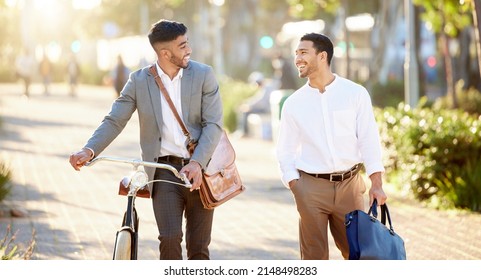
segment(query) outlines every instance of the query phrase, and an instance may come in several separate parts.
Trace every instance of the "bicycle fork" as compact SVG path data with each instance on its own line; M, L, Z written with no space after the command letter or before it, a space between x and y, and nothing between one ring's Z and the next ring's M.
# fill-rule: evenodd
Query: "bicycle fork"
M138 234L139 219L135 207L135 199L133 195L128 195L127 209L124 215L121 230L117 231L116 238L115 246L119 246L119 242L118 238L120 233L125 231L129 233L130 237L130 260L137 260ZM116 258L115 253L117 251L114 247L114 259Z

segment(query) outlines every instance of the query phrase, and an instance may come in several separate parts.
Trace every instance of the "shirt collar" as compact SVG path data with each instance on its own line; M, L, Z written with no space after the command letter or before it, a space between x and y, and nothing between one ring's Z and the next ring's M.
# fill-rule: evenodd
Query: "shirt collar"
M159 72L159 77L165 76L166 78L170 79L170 78L161 68L156 61L156 66L158 74ZM178 79L176 78L181 79L183 75L183 70L185 69L181 68L180 69L178 73L174 78L173 80Z
M334 77L334 79L330 84L326 86L325 91L325 93L329 91L330 89L334 88L337 83L339 80L339 76L337 74L333 73ZM318 89L311 86L310 85L308 80L306 83L306 86L307 88L315 93L318 93L319 91Z
M337 82L339 79L338 75L334 73L333 72L334 78L334 79L330 84L326 86L325 90L327 91L332 88L334 88L337 83Z

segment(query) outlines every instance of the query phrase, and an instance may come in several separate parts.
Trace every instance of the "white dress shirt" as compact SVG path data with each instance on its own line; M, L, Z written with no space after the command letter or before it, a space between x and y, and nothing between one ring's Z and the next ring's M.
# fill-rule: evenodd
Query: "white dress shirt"
M186 137L183 133L182 130L173 113L159 88L159 93L161 97L161 105L163 125L162 124L161 135L162 140L161 143L160 155L163 156L172 155L185 158L189 158L190 156L186 146ZM176 76L171 80L169 76L163 72L161 68L156 63L157 71L180 117L182 118L181 97L181 80L183 72L182 67Z
M324 93L312 87L307 83L288 98L283 105L281 115L280 128L277 149L277 155L284 185L288 186L289 181L300 178L299 170L309 173L329 173L346 171L356 164L363 161L368 175L377 172L384 172L378 128L374 116L370 97L366 89L360 85L335 74L335 79L326 89Z

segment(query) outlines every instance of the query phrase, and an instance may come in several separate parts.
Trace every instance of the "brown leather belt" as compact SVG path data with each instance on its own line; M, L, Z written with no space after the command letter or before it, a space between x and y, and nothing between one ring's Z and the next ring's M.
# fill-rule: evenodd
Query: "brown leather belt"
M175 156L169 155L167 156L159 157L158 160L159 164L161 162L165 162L170 163L176 165L184 166L188 164L190 162L190 158L183 158Z
M328 180L332 182L341 182L352 177L357 174L360 170L362 166L362 162L358 164L354 165L351 169L343 173L333 173L319 174L315 174L304 172L306 174L312 176L316 178L320 178Z

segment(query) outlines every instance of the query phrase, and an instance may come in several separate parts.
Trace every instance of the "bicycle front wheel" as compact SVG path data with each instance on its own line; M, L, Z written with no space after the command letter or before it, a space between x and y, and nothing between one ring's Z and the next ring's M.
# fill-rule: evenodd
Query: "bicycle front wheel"
M113 260L131 260L132 237L132 233L128 230L122 230L118 232L115 243Z

